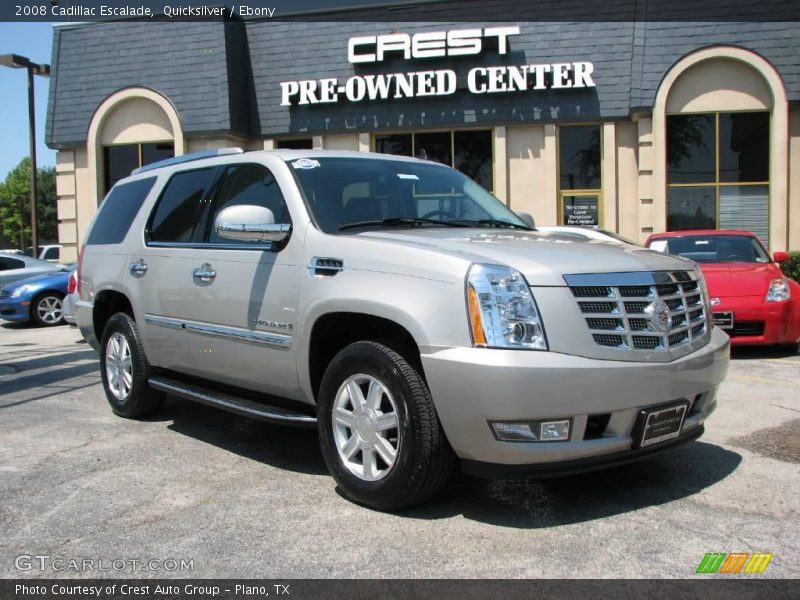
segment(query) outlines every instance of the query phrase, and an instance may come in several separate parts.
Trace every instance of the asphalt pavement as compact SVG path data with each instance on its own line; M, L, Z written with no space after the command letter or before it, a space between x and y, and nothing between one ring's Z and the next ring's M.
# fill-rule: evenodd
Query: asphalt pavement
M70 327L43 329L7 324L0 327L0 577L173 577L360 578L705 577L694 572L707 552L767 552L775 556L761 577L800 577L800 356L769 350L737 351L720 394L718 411L708 420L706 435L696 441L648 461L596 473L542 481L489 481L459 476L441 498L402 513L383 515L342 499L325 468L314 431L272 426L171 397L160 415L145 421L129 421L112 415L102 391L97 356ZM91 569L71 569L70 559L94 561Z

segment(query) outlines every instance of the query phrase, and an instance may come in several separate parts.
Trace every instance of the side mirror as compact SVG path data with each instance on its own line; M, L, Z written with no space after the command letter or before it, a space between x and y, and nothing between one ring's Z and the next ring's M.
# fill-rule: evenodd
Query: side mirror
M526 224L531 227L535 229L535 222L533 216L526 212L516 212L517 216Z
M790 260L790 256L787 252L781 251L776 251L773 255L774 262L779 263L785 262Z
M272 211L264 207L253 205L235 205L223 209L218 215L215 221L215 230L220 237L236 241L255 242L280 242L287 239L291 231L291 224L275 224Z

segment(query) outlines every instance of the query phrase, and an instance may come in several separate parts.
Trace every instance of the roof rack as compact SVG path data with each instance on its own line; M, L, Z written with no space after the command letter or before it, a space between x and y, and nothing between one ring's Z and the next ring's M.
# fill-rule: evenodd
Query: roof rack
M241 148L235 147L212 150L200 151L182 155L148 164L144 166L135 169L130 173L133 175L164 167L177 165L207 158L226 155L240 154L244 152Z

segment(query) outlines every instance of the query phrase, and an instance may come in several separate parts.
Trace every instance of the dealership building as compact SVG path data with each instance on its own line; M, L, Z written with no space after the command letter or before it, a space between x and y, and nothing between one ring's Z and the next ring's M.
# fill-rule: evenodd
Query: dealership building
M569 224L604 227L641 242L652 232L696 228L743 228L755 231L772 250L800 250L800 39L796 22L656 20L640 9L631 19L596 21L485 20L488 14L513 14L513 1L417 4L414 21L386 21L399 15L386 9L319 13L309 20L245 19L235 16L191 22L125 21L55 27L46 141L57 153L59 239L65 260L74 259L99 203L113 184L139 166L183 153L237 146L245 149L312 148L400 154L440 161L461 170L516 211L527 211L542 225Z

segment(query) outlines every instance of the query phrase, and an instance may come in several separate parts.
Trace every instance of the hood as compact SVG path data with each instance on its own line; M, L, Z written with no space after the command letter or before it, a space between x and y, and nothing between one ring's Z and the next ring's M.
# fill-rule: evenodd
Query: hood
M709 293L713 297L765 296L771 280L783 277L777 266L771 263L701 263L700 267L706 279Z
M572 274L647 271L680 270L695 269L695 263L687 259L645 249L640 247L597 240L579 240L541 233L507 229L418 229L368 231L356 235L361 238L442 252L463 258L470 261L506 265L518 270L525 276L530 285L547 286L565 286L563 275Z
M48 284L56 277L62 276L63 278L65 286L70 274L70 270L54 270L49 272L38 274L25 278L16 280L2 288L7 291L11 291L23 285L41 285Z

